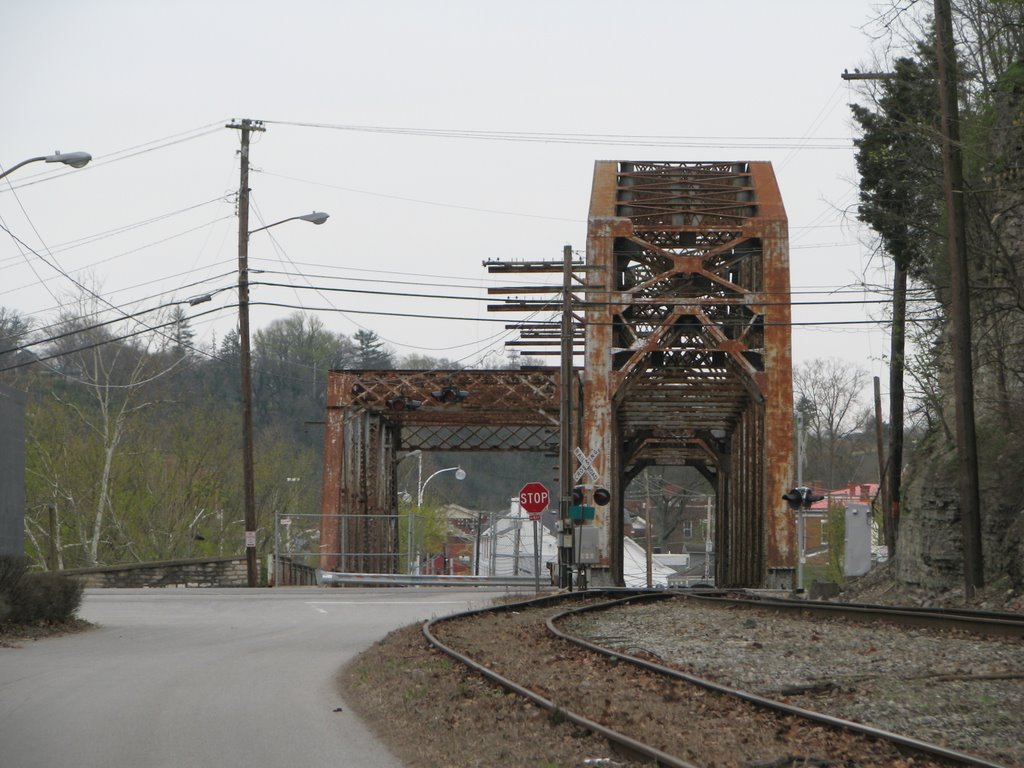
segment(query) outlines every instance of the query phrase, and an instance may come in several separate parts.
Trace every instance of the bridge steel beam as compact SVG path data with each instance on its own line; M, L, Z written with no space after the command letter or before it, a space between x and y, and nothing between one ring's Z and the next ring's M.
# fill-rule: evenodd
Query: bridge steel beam
M321 516L320 569L331 572L391 574L397 573L399 544L396 468L400 453L414 450L473 451L538 451L558 453L560 395L558 368L529 368L521 370L484 371L480 370L428 371L390 370L331 371L328 375ZM446 387L455 393L447 403L434 397L434 393L443 393Z
M625 484L637 464L692 464L717 481L716 580L727 586L791 586L795 565L795 531L781 498L792 475L793 449L788 244L787 220L773 172L769 163L598 162L595 167L589 217L583 306L585 319L582 451L597 454L592 465L612 492L612 504L598 510L600 561L591 574L591 585L622 584Z
M716 490L715 575L720 586L791 587L796 569L795 525L781 498L794 474L788 222L771 165L763 162L622 162L597 162L594 172L585 262L574 264L573 341L584 339L581 402L572 407L574 434L613 501L596 509L600 560L591 570L591 586L622 584L625 486L647 465L695 466ZM379 540L392 535L397 552L397 531L366 522L341 525L330 522L358 512L369 520L395 514L394 463L399 450L542 450L557 454L559 435L558 368L517 371L333 371L329 377L323 501L322 561L323 570L360 572L360 563L339 564L327 552L349 552L355 543L363 553L386 552ZM529 354L556 354L560 340L549 323L522 326L524 344L554 347L548 352L532 349ZM562 271L561 262L491 265L492 270L529 273ZM447 385L469 394L457 403L436 404L431 393ZM538 311L551 302L512 301L489 308L504 311ZM491 292L530 292L520 286ZM551 286L535 286L535 292L551 293ZM418 404L405 411L398 401Z

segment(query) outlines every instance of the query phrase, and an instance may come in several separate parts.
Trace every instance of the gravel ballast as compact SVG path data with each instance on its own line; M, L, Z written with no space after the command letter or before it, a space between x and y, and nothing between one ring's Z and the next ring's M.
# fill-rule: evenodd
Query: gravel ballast
M597 644L648 657L700 677L799 706L973 754L1008 765L1024 765L1024 642L924 629L795 616L762 609L714 607L679 598L614 609L570 621L562 627Z

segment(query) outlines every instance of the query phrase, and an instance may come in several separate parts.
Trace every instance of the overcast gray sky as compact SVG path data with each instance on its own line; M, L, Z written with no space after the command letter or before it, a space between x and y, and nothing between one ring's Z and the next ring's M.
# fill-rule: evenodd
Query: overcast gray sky
M878 297L859 293L826 294L884 274L873 273L868 236L852 219L856 185L849 104L857 95L839 76L874 57L865 28L877 17L877 0L639 0L393 1L7 0L0 60L4 111L0 166L59 150L88 150L96 160L84 170L64 172L36 163L0 181L0 220L24 245L0 230L0 306L19 310L41 326L78 290L69 275L129 313L223 288L210 303L190 308L200 344L220 338L234 326L239 132L223 127L234 117L267 121L251 147L252 228L316 209L332 215L321 228L295 221L253 236L249 252L254 281L289 283L297 288L253 287L252 300L315 309L328 328L350 335L362 327L376 331L398 354L419 353L473 363L508 339L506 314L486 313L486 287L509 282L482 269L484 259L559 259L565 243L583 249L594 160L771 160L790 216L792 286L797 302ZM802 324L882 316L875 304L795 307L794 361L838 355L880 375L887 341L883 326ZM254 305L253 329L295 310ZM465 299L370 295L343 290L461 296ZM526 133L508 141L495 132Z

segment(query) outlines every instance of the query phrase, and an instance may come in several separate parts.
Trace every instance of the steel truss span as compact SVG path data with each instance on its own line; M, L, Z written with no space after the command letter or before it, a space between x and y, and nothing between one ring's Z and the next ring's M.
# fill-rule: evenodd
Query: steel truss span
M597 469L608 481L617 502L602 510L603 554L610 584L621 583L624 487L648 465L695 465L716 489L715 564L718 584L734 586L788 586L795 563L793 526L780 501L792 471L792 399L787 220L772 169L768 163L602 162L596 163L590 208L585 279L584 451L598 451Z
M414 371L394 370L331 371L328 380L321 527L321 570L351 573L397 574L399 566L399 537L395 467L401 453L416 450L473 451L557 451L560 389L557 369L511 370Z
M584 364L572 372L570 420L571 445L594 457L592 466L611 493L611 503L596 510L600 555L590 574L593 587L622 584L625 488L646 466L692 465L715 487L715 574L718 585L790 588L796 564L795 528L782 500L793 471L792 380L787 219L771 165L763 162L599 162L595 164L585 259L571 258L572 294L553 301L550 284L489 289L489 294L539 294L539 300L507 299L489 309L507 312L550 312L559 302L571 307L571 323L560 327L558 319L513 324L526 354L559 356L564 348ZM398 533L386 523L395 511L394 462L399 450L557 450L560 437L559 369L540 368L518 371L334 371L329 375L323 504L325 525L321 543L324 552L386 552ZM563 272L564 261L487 264L489 271L524 276ZM326 570L393 572L396 563L384 557L340 564L336 555L324 555L320 566ZM325 522L341 513L370 521L351 531Z

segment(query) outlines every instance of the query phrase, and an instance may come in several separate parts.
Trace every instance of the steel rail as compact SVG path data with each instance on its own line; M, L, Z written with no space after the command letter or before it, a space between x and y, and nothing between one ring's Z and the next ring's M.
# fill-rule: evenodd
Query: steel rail
M432 628L441 623L487 613L495 613L526 607L537 607L553 602L591 597L593 593L576 592L539 598L534 600L472 610L434 619L424 623L422 631L429 644L471 669L504 688L525 698L552 713L558 712L564 719L599 735L626 753L651 760L663 768L698 768L698 766L673 756L567 709L532 691L519 685L440 641L432 632Z
M1019 638L1024 638L1024 616L1006 612L978 611L956 608L927 608L888 606L860 603L845 603L804 600L752 595L742 592L743 597L715 594L699 594L676 591L672 594L684 595L688 598L705 602L737 604L805 614L819 617L879 621L908 626L962 630L978 634Z
M831 727L893 743L918 752L966 765L987 768L1006 768L1000 764L987 761L981 758L887 731L790 705L706 680L623 652L603 647L561 631L554 624L569 616L617 607L639 599L666 599L679 593L663 592L654 594L629 596L597 604L572 608L549 617L546 621L547 629L553 636L600 655L635 665L640 668L748 702L754 705L781 713L811 720ZM709 598L717 601L724 598Z

